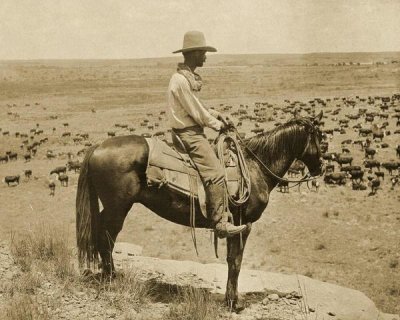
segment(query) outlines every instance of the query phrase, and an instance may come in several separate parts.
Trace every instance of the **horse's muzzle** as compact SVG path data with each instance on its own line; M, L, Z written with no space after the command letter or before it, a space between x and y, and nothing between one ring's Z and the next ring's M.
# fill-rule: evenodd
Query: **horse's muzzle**
M323 159L321 158L319 162L319 166L314 170L310 171L310 175L313 176L317 176L322 175L324 174L326 169L325 166Z

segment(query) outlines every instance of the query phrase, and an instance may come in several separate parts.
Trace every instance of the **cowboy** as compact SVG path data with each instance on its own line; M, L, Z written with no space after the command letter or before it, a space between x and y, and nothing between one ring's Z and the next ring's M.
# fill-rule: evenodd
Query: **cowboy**
M175 135L179 137L189 155L196 166L205 188L207 215L211 219L216 235L220 238L230 237L240 233L246 229L246 225L236 226L228 222L229 214L227 201L224 169L204 133L204 128L208 127L217 131L226 130L232 125L231 121L224 120L223 116L215 110L206 108L199 100L198 94L202 86L202 78L194 71L198 67L202 67L206 59L206 52L216 52L215 47L207 46L203 33L198 31L189 31L184 35L183 48L172 53L182 53L184 57L184 62L178 64L177 72L172 75L168 89L168 115L172 131L174 144L178 144Z

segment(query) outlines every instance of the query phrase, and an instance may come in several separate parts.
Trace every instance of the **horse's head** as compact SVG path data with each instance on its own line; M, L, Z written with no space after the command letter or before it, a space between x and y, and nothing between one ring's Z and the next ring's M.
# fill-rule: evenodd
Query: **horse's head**
M309 118L307 122L304 125L307 135L307 141L304 150L299 158L299 160L303 161L312 176L319 175L323 173L323 161L322 161L320 144L322 139L322 134L319 128L319 123L322 118L323 114L321 110L320 114L315 117Z

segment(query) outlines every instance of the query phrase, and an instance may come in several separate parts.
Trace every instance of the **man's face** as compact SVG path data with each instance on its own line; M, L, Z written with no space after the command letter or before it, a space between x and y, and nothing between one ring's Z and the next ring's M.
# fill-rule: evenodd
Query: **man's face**
M202 67L204 63L206 60L206 51L201 50L197 50L195 55L196 59L196 66L198 67Z

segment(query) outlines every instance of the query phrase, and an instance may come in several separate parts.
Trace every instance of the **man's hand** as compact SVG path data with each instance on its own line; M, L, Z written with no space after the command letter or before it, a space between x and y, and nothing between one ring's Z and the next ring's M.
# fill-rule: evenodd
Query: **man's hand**
M233 122L228 116L223 116L225 115L219 114L217 119L221 121L224 125L224 127L220 129L223 130L228 130L235 127L234 123Z

